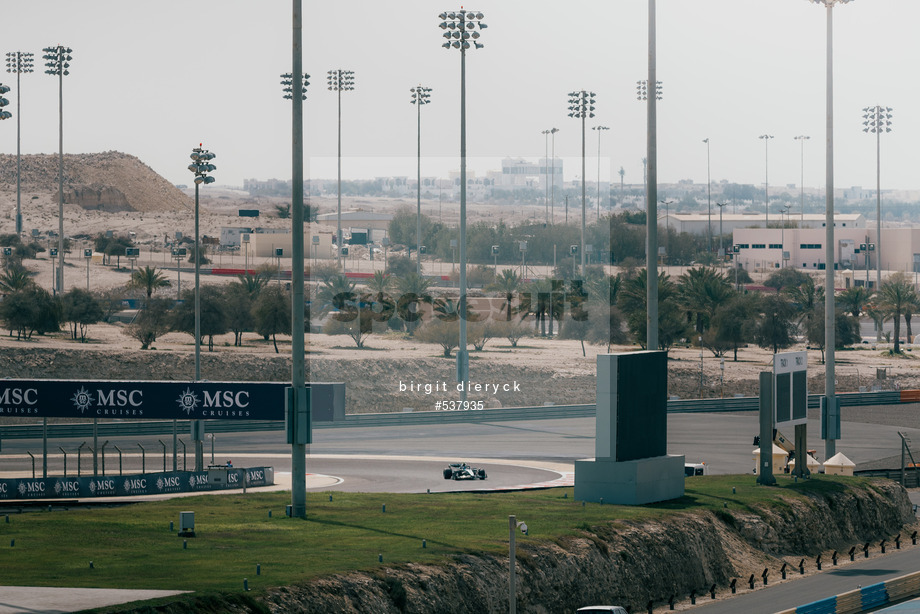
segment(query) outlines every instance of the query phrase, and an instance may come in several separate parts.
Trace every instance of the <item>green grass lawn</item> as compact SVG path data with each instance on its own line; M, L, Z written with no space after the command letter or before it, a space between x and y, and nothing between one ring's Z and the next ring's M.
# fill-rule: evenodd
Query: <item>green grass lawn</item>
M695 477L687 481L686 495L678 500L640 507L588 504L574 501L572 488L507 493L439 494L334 493L308 493L306 520L285 517L285 506L290 503L290 493L210 495L106 508L38 511L10 515L8 524L0 514L0 544L3 585L167 589L199 591L241 591L246 577L251 590L295 583L318 576L410 562L439 562L450 554L462 552L507 553L508 517L512 513L529 526L529 536L519 536L518 543L548 541L612 521L650 519L676 513L700 510L745 509L755 505L781 505L780 497L800 496L804 492L829 492L868 484L868 479L822 476L796 482L779 476L777 488L757 486L753 475ZM180 511L195 511L197 538L187 538L187 550L177 535ZM177 530L169 532L170 520Z

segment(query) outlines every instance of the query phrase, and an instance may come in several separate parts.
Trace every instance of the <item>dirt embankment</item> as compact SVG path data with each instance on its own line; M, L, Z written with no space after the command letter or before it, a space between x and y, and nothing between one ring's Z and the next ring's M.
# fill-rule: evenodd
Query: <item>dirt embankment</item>
M844 553L852 546L891 538L915 520L905 491L896 484L880 480L865 488L844 489L804 500L790 500L769 509L725 509L715 514L690 512L662 521L636 523L616 522L600 527L586 527L577 535L537 544L524 539L518 541L518 611L537 614L569 612L589 603L617 603L642 612L650 600L660 609L672 594L684 602L691 591L704 596L713 583L724 599L731 579L737 578L739 593L747 592L747 578L752 574L759 580L764 568L770 569L770 584L780 582L779 569L784 561L795 567L802 556L807 559L808 573L815 573L813 559L820 554L829 562L832 549ZM498 613L507 611L507 556L462 554L443 565L401 565L371 573L359 572L324 578L296 586L280 587L253 601L230 596L221 611L251 612L356 613ZM172 613L202 611L206 606L194 598L155 610Z

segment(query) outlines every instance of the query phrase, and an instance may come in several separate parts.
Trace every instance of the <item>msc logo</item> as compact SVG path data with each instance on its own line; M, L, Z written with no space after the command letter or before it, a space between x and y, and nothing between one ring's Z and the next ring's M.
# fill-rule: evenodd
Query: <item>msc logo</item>
M1 483L0 484L0 493L5 494L9 493L8 492L8 484L4 482L3 482Z
M59 495L66 494L71 494L75 495L79 493L80 489L80 485L78 481L57 481L54 487L55 493Z
M147 482L145 478L134 478L130 479L126 479L123 484L125 492L129 493L133 491L146 491L147 487Z
M218 390L212 394L204 390L204 402L203 407L210 408L210 407L221 408L243 408L249 406L249 393L246 391L238 391L236 392L228 390L222 391Z
M265 479L264 472L263 470L253 470L248 472L248 480L250 483L258 481L261 481Z
M38 391L34 388L4 388L0 393L0 405L36 405L38 400Z
M107 391L103 390L97 390L95 396L83 386L75 392L71 400L76 408L82 413L94 406L97 407L139 407L143 404L142 400L143 390L112 389Z
M45 483L40 481L20 481L18 487L19 492L21 496L39 494L45 494Z

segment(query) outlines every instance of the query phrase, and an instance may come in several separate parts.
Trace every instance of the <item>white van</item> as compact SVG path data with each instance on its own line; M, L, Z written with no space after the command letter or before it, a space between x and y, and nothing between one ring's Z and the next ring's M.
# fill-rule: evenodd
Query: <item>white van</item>
M588 607L579 608L576 612L576 614L628 614L625 608L618 606L586 606Z

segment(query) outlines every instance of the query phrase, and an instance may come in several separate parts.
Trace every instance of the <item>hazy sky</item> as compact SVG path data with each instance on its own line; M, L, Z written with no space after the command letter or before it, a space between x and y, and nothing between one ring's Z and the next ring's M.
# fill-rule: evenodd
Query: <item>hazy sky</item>
M57 152L57 78L43 74L42 47L61 44L74 48L71 74L64 79L64 147L66 154L117 150L135 155L174 183L190 183L188 152L200 142L216 153L218 185L241 185L244 178L290 178L290 102L283 99L279 75L291 69L291 2L287 0L222 0L215 2L95 0L7 2L0 23L0 54L17 49L36 53L36 73L22 76L22 152ZM758 135L768 133L770 186L801 183L800 143L792 137L805 133L805 186L823 187L825 167L825 8L806 0L658 0L658 73L665 95L659 106L659 178L662 183L686 179L706 183L706 138L710 137L712 179L764 184L765 148ZM641 182L645 147L645 106L635 99L635 82L647 76L647 0L481 0L465 8L485 13L484 49L467 52L468 153L472 170L497 169L502 156L543 157L545 128L558 127L554 151L565 160L567 181L580 174L580 121L567 117L567 92L586 88L597 93L597 117L588 124L610 126L602 140L603 179L623 166L629 183ZM355 71L356 91L343 93L343 176L349 178L415 174L416 114L408 89L420 83L433 88L431 103L422 109L423 176L458 169L460 51L443 49L438 14L461 6L429 1L304 0L304 70L312 75L305 106L308 177L334 178L336 148L336 93L326 90L326 71L337 67ZM917 0L857 0L834 8L836 186L875 186L875 137L862 132L862 107L879 104L894 107L892 133L881 136L883 188L920 189L915 150L920 132L919 42L920 4ZM15 118L0 124L0 152L15 153ZM588 131L588 179L596 178L597 132ZM2 71L0 81L15 87L15 76ZM14 90L8 109L16 113Z

